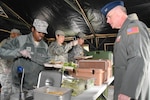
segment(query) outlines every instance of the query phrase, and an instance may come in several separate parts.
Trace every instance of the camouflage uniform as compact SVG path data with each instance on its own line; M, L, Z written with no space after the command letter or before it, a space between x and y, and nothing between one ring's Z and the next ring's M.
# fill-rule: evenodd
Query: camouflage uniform
M11 90L12 83L11 80L12 82L11 77L11 70L12 60L5 60L0 58L0 82L2 86L1 91L1 100L9 100L11 93L12 88ZM0 46L2 46L9 41L11 41L12 38L6 38L8 39L4 39L0 44Z
M51 56L51 58L55 61L68 62L68 52L72 47L72 45L73 44L69 43L65 45L60 45L55 41L56 42L52 42L49 46L49 52Z
M20 82L18 74L16 71L16 70L18 66L22 66L23 67L25 71L25 75L24 80L23 89L25 89L29 91L35 88L32 86L36 86L37 85L38 75L41 70L44 70L44 65L42 64L48 61L49 61L48 51L48 47L46 43L42 40L40 41L38 46L35 46L34 42L33 41L33 36L31 32L30 34L26 35L24 35L17 37L10 42L1 47L0 50L3 53L0 53L1 56L9 59L14 57L15 58L12 67L13 65L11 72L12 70L12 83L14 86L12 87L16 87L19 88ZM18 50L19 51L26 49L28 48L32 48L29 50L31 50L32 60L26 59L28 58L20 57ZM13 88L12 93L16 93L16 89L14 89Z
M0 72L0 82L2 86L1 91L1 100L9 100L9 99L11 92L11 88L12 84L11 79L11 75L10 71L11 73L11 68L9 68L11 65L11 61L7 61L7 60L0 59L0 69L1 67Z
M80 32L76 35L76 39L78 40L78 45L74 46L73 48L69 53L69 60L68 58L69 62L75 62L76 58L75 60L75 57L80 57L85 55L86 50L83 50L85 49L81 46L84 44L84 40L86 36L84 33Z
M76 45L76 47L75 45L71 51L70 50L68 57L69 55L69 57L68 61L71 62L75 62L75 57L84 56L84 51L82 46L78 45Z

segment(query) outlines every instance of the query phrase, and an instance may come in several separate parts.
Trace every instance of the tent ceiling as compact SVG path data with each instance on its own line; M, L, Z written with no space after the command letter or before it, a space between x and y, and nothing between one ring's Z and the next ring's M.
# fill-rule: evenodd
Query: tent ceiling
M48 21L49 25L48 29L49 35L46 36L49 37L54 37L54 34L55 30L60 29L64 31L65 31L67 36L71 36L75 35L78 31L88 34L97 33L95 34L110 33L118 31L116 30L112 30L108 24L107 25L105 19L99 11L103 5L113 0L1 0L1 5L0 5L7 14L9 18L4 18L0 17L0 28L4 29L9 30L14 27L19 28L22 32L24 34L28 33L30 30L29 31L29 26L31 25L34 18L39 18ZM140 19L150 27L150 17L148 16L150 13L150 0L122 0L125 2L125 6L127 7L128 14L133 13L137 13ZM3 4L6 4L10 9L9 9ZM14 12L10 10L11 8ZM17 13L15 15L14 11L15 12ZM85 16L82 14L85 13Z

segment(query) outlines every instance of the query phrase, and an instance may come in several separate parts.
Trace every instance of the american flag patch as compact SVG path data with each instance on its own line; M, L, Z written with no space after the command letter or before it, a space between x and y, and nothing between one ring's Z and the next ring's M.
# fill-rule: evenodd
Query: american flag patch
M131 27L133 28L129 28L128 27L127 32L128 35L138 33L139 32L139 28L137 27Z

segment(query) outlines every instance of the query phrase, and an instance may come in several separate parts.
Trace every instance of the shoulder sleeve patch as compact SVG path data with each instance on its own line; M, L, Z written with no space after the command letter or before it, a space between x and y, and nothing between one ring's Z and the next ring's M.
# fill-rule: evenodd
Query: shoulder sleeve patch
M127 29L127 33L128 35L138 33L139 32L139 28L137 27L132 27Z

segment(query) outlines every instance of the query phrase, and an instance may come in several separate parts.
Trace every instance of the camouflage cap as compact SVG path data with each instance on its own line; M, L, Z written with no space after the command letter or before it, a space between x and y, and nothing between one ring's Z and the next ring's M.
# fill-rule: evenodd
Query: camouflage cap
M47 30L48 24L46 21L43 21L39 19L34 19L33 25L38 32L40 32L48 34Z
M10 33L16 33L21 35L22 34L19 29L14 29L16 28L12 29L11 29Z
M86 35L84 33L80 32L77 34L77 37L84 39L85 39Z
M55 35L58 35L65 36L65 35L64 31L60 30L56 30L55 33Z

